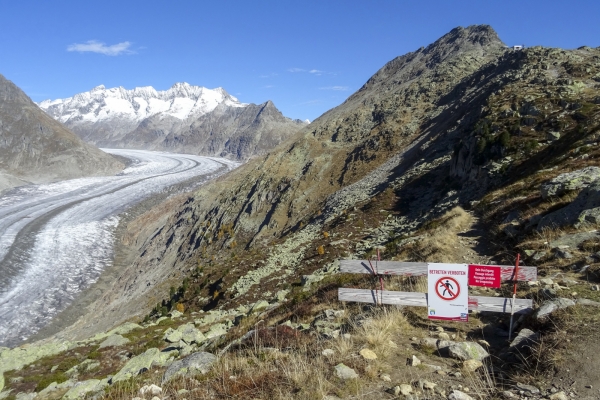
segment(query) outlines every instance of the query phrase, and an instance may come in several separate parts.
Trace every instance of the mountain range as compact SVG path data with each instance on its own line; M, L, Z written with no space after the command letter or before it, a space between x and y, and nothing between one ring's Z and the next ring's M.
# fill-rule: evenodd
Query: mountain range
M40 183L92 175L114 174L125 166L121 161L84 142L60 123L51 118L45 113L21 90L13 83L0 74L0 190L29 183Z
M127 90L121 87L108 89L101 85L91 90L66 99L46 100L39 103L40 108L78 134L83 140L100 147L147 149L220 156L240 160L264 153L303 127L306 123L284 117L270 100L260 105L242 103L221 88L209 89L184 83L177 83L165 91L157 91L151 87L143 87Z

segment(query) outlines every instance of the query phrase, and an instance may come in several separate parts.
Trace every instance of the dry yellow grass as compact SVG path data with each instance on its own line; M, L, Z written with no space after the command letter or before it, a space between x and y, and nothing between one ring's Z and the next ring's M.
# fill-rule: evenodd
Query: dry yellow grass
M459 242L457 234L466 230L473 224L474 220L472 216L460 207L455 207L440 218L433 220L426 224L421 229L421 238L403 247L400 252L399 258L414 261L443 262L452 262L458 259L458 254Z

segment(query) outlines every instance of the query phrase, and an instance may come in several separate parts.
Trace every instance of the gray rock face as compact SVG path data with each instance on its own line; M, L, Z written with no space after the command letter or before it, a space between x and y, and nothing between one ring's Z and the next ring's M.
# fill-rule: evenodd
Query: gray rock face
M565 298L557 298L559 299L550 300L543 303L540 307L535 313L534 316L539 320L546 318L548 315L557 310L573 306L576 304L573 300Z
M600 182L595 181L581 191L581 192L572 203L543 217L538 224L538 230L548 227L560 227L570 225L577 226L582 223L596 223L600 222Z
M588 186L592 183L600 179L600 168L592 166L568 173L561 174L548 182L541 185L540 190L543 198L545 199L552 196L559 196L567 192L584 188Z
M208 372L217 359L215 355L205 352L198 352L185 357L184 359L173 362L165 372L161 381L164 383L176 376L189 373L197 373L204 374Z
M466 360L473 359L481 361L482 360L489 356L489 354L482 346L477 343L473 342L457 342L450 345L448 349L450 356L457 359L465 361Z
M521 350L527 346L530 346L536 343L539 338L539 333L536 333L529 329L525 328L520 331L510 344L510 349Z
M29 183L40 183L92 175L103 175L117 173L125 165L115 158L84 142L60 123L49 117L14 84L0 75L0 190Z

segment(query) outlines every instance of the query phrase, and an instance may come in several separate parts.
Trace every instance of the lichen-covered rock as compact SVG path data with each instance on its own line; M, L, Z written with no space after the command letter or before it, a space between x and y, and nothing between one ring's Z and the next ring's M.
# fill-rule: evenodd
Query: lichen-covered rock
M206 339L202 332L195 328L193 324L189 323L181 326L177 329L182 333L182 339L185 343L190 344L195 343L200 344Z
M108 384L107 380L90 379L85 381L79 382L73 386L66 392L62 398L64 400L72 400L84 398L87 394L99 392L103 390Z
M227 333L228 329L226 325L222 323L212 325L209 330L205 335L206 339L212 339L212 338L224 335Z
M120 381L127 380L149 369L154 365L160 366L164 366L169 363L172 358L177 352L161 352L156 348L151 348L142 354L130 359L120 371L112 378L111 383L115 383Z
M19 370L24 366L32 363L41 358L58 354L68 349L73 344L69 342L48 342L50 343L25 345L11 349L5 348L0 349L0 373L11 370Z
M130 342L130 340L118 334L113 334L115 335L111 335L105 339L101 344L100 342L99 348L111 347L114 346L121 346Z
M595 224L600 222L600 181L594 181L587 187L582 190L573 202L568 205L545 216L540 221L537 229L540 230L546 227L559 227L571 225L578 226L583 223L591 223Z
M183 333L181 331L172 329L173 328L168 328L165 332L163 339L164 340L168 342L173 343L179 342L182 338L183 337Z
M267 308L269 305L268 301L264 300L258 300L252 307L251 312L256 312L261 311Z
M176 376L190 373L199 374L197 373L204 374L208 372L217 359L215 355L205 352L197 352L177 361L173 362L165 372L161 381L164 383Z
M541 185L540 190L543 198L545 199L552 196L559 196L567 192L584 188L588 186L592 183L600 179L600 167L591 166L575 171L561 174L549 181Z
M448 351L450 356L457 359L465 361L466 360L473 359L481 361L482 360L489 356L489 354L482 346L477 343L473 342L456 342L448 346Z

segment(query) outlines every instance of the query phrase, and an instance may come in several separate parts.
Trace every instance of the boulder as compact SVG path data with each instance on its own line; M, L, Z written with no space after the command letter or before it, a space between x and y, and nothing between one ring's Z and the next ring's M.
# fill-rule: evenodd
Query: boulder
M540 336L539 333L534 332L530 329L524 328L519 331L518 335L514 338L510 344L510 350L514 350L521 351L526 347L530 346L538 342Z
M463 361L473 359L481 361L482 360L489 356L488 352L480 345L474 342L458 342L451 344L448 348L449 355L452 357Z
M178 342L182 339L183 335L181 331L172 329L173 328L168 328L165 332L163 339L164 340L170 343L174 343Z
M451 394L448 396L448 400L474 400L473 397L472 397L465 393L461 391L457 390L453 390Z
M140 395L144 396L147 394L154 395L152 396L157 396L161 394L162 392L162 388L154 384L150 384L152 385L144 385L139 391Z
M206 339L203 333L194 327L194 324L190 323L180 326L177 330L181 332L182 336L181 338L185 343L190 344L195 343L200 344Z
M120 381L127 380L149 369L154 365L161 366L168 364L176 351L172 352L161 352L156 348L151 348L142 354L130 359L125 365L116 375L112 377L111 382L113 384Z
M600 222L600 182L594 181L587 187L582 190L573 202L562 208L546 215L539 221L537 229L541 230L546 227L551 228L572 225L576 227L583 223L591 223L595 224Z
M102 348L116 346L121 346L130 342L130 340L118 334L114 334L107 337L101 344L100 342L99 348Z
M107 380L90 379L85 381L79 382L70 388L64 395L61 399L68 400L72 400L85 398L87 394L99 392L103 390L108 386Z
M546 199L552 196L559 196L569 191L578 190L587 187L592 183L600 179L600 167L591 166L575 171L561 174L549 181L542 184L540 190L543 198Z
M359 377L355 370L349 367L342 363L340 363L334 367L335 369L335 375L342 380L355 379Z
M19 370L24 366L32 363L44 357L58 354L70 348L73 343L67 342L50 342L42 344L37 344L25 345L11 349L7 348L0 348L0 373L11 370Z
M228 329L226 325L222 323L217 323L219 324L212 325L209 330L205 335L206 339L212 339L212 338L224 335L227 333Z
M541 320L547 317L548 315L557 310L573 306L576 304L573 300L565 298L558 298L553 300L545 301L535 313L534 316L536 319Z
M165 372L162 379L163 383L167 382L174 377L180 375L184 375L189 373L204 374L208 372L217 359L215 355L205 352L197 352L177 361L173 362Z

